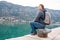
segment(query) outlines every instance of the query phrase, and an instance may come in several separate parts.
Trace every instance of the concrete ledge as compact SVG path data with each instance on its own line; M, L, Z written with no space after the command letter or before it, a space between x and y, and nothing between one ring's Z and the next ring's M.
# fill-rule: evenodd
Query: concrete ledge
M60 27L58 28L52 29L52 32L48 34L48 37L46 38L41 38L36 35L33 35L35 36L28 34L30 35L27 35L20 37L7 39L5 40L60 40Z

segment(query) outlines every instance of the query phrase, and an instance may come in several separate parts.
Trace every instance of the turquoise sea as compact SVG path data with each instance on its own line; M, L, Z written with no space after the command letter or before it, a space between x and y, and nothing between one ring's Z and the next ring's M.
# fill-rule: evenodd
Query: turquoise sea
M9 38L13 38L23 36L29 34L30 34L31 29L29 23L24 23L26 24L20 24L10 25L0 24L0 40L4 40ZM50 26L46 26L46 27L51 29L54 28L59 27L60 25L48 25Z

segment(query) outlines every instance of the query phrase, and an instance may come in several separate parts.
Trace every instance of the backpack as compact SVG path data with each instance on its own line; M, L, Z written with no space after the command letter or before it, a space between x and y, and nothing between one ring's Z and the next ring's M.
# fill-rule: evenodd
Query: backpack
M51 24L50 23L50 17L51 17L48 13L47 11L45 14L44 24L45 23L47 25Z

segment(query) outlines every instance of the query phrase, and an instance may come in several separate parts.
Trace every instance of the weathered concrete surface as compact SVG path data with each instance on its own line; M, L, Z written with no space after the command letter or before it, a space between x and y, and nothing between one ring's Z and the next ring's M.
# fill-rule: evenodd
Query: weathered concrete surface
M53 40L60 40L60 27L56 28L51 30L53 31L50 33L49 34L49 38L51 38Z
M20 37L7 39L5 40L60 40L60 27L58 28L52 29L52 32L48 34L48 37L46 38L41 38L36 35L33 35L35 36L28 34L30 35L27 35Z

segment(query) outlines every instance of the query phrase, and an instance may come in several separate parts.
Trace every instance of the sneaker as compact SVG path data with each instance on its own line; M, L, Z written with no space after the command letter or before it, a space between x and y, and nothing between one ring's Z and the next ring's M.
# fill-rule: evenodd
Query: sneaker
M36 35L38 33L31 33L31 35Z

